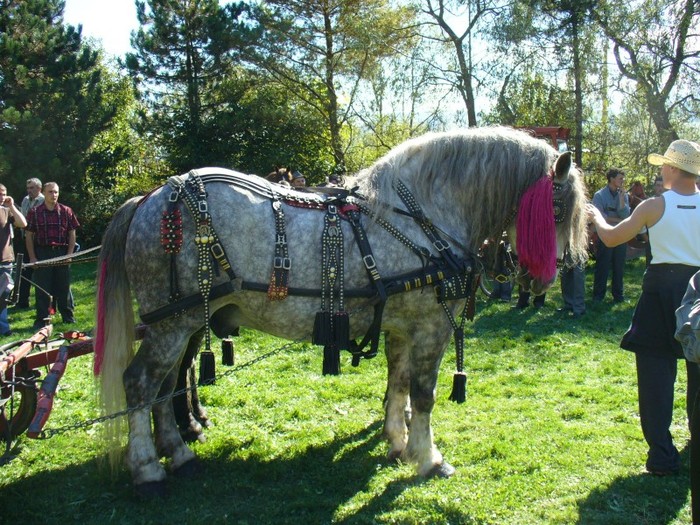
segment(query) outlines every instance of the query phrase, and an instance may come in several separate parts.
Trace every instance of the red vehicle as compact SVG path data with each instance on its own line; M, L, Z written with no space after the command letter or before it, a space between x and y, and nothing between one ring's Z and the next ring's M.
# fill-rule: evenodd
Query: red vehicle
M528 132L538 138L545 140L551 144L558 152L562 153L569 150L568 143L570 132L569 128L553 126L547 126L543 127L520 127L516 128Z

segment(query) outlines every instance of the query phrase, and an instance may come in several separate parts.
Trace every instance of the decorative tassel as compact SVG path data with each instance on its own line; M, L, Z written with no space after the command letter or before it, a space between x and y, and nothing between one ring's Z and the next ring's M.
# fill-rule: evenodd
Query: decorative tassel
M339 348L335 345L332 344L324 346L323 365L323 375L340 375L340 353Z
M349 350L350 346L349 333L349 316L347 312L336 312L333 321L334 342L338 350Z
M232 339L227 338L221 340L222 354L222 364L226 366L233 366L235 361L234 354L234 344Z
M466 388L467 378L465 372L456 372L453 377L453 386L452 391L449 397L449 400L459 403L464 403L466 399Z
M521 265L528 269L531 275L535 278L545 282L551 281L556 276L556 257L557 253L553 201L553 185L550 177L544 176L527 189L521 198L517 215L516 230L516 249Z
M200 356L200 364L198 385L201 386L214 384L215 380L215 357L213 352L209 351L203 351Z
M331 314L327 311L320 311L316 313L313 330L312 339L312 343L316 345L326 346L332 344L333 344Z

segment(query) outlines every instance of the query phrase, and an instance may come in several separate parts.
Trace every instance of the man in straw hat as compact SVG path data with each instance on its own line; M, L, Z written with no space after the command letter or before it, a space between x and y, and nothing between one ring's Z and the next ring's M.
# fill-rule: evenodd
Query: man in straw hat
M689 280L700 268L700 194L695 185L696 178L700 173L700 145L686 140L677 140L670 145L664 155L650 154L647 162L661 167L661 174L666 192L659 196L643 201L628 218L613 226L607 223L598 210L592 205L588 205L589 218L594 222L600 237L607 246L615 246L626 242L635 236L643 227L647 227L653 258L644 275L641 295L637 304L630 327L623 337L621 347L635 353L636 359L640 418L643 433L649 447L645 470L654 475L676 474L680 468L680 458L670 433L673 407L674 387L677 371L677 359L684 359L682 348L674 338L675 328L675 310L679 307ZM689 387L686 394L687 414L690 419L697 390L700 385L700 374L697 364L685 360Z

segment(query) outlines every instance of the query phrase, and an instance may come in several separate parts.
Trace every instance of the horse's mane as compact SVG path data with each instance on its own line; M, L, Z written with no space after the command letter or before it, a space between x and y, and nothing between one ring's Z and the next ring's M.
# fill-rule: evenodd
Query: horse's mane
M381 209L383 203L395 202L395 179L401 179L409 188L419 203L430 203L436 208L449 204L453 209L443 211L459 215L467 229L467 236L471 249L476 250L486 238L499 238L505 225L514 220L513 214L524 191L551 168L558 154L550 145L524 132L504 127L486 127L438 133L430 133L408 141L397 147L345 185L359 185L359 191L371 202ZM573 213L568 213L562 226L569 227L573 221L579 222L585 200L585 190L578 177L574 177L572 188L574 192ZM585 221L582 226L577 224L569 242L572 253L578 256L585 254Z

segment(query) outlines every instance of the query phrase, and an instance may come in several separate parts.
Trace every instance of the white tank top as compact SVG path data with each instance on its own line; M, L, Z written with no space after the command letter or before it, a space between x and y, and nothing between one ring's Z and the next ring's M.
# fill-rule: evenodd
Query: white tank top
M679 194L672 189L663 193L661 197L665 200L665 209L659 221L648 229L652 256L651 264L681 264L700 267L700 193L686 196Z

